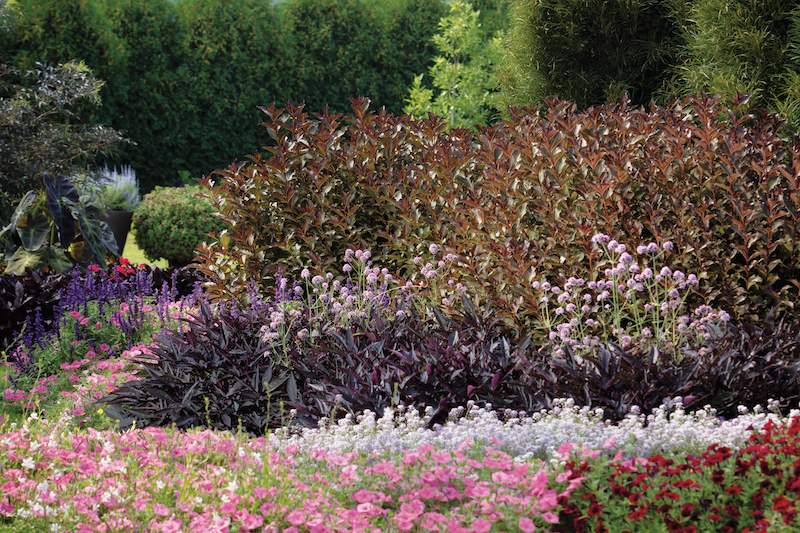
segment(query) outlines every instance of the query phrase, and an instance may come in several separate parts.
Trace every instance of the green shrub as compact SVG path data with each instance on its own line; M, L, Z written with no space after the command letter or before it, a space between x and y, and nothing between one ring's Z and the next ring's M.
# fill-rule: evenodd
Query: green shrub
M161 258L177 263L190 262L195 256L195 250L209 232L218 232L225 226L215 215L215 210L209 201L199 196L201 189L195 185L188 185L183 187L169 188L159 187L143 197L133 217L133 230L136 242L149 260L154 261Z
M542 103L543 99L555 97L576 102L580 108L615 101L625 92L636 105L646 105L671 75L671 65L677 61L682 37L678 3L667 0L616 0L588 2L584 0L544 0L537 2L525 0L511 0L511 25L507 42L507 53L503 77L504 99L507 106L525 106Z
M688 16L692 22L686 26L686 58L679 72L678 85L684 94L704 91L710 94L724 96L726 105L736 98L738 93L752 95L747 107L752 110L761 107L790 114L795 131L800 125L800 78L798 74L799 59L793 58L792 50L800 46L800 3L796 0L763 0L756 2L736 2L732 4L729 0L696 0Z

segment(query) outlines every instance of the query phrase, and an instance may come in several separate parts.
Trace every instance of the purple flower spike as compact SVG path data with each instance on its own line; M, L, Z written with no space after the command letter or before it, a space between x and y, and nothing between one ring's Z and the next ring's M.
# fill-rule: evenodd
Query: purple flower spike
M673 243L670 241L666 241L662 244L662 248L665 250L672 250L674 247Z
M601 243L608 242L611 238L607 235L602 233L598 233L592 237L592 242L597 243Z

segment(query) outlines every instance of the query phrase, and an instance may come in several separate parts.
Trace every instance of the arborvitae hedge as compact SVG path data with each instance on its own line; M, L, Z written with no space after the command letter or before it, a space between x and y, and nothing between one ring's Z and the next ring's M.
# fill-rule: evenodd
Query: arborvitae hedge
M177 72L176 92L181 96L176 111L181 118L182 140L187 151L181 153L194 177L206 175L245 154L261 150L269 139L258 125L260 119L258 106L271 101L284 101L290 97L295 80L291 50L286 41L286 30L273 8L261 0L224 0L212 2L201 0L184 0L178 4L179 15L186 32L183 44L184 58Z
M14 61L16 66L25 70L34 68L37 62L45 62L51 64L66 63L72 60L83 61L91 68L95 77L99 79L108 79L116 71L124 67L124 45L115 34L109 19L104 15L101 2L82 0L20 0L17 2L23 16L14 25Z
M800 104L800 58L794 56L800 44L800 0L768 0L732 2L728 0L696 0L689 11L686 25L687 41L685 61L679 71L679 86L683 94L704 92L721 95L730 103L738 93L752 95L748 105L752 109L760 107L789 112L795 130L800 124L800 109L790 110Z
M576 102L579 108L616 101L622 93L627 93L633 103L646 105L671 75L670 67L676 62L682 37L680 20L676 19L674 6L681 3L667 0L610 0L606 1L566 0L511 0L511 26L507 43L508 54L503 81L506 105L523 106L542 102L542 98L557 97Z
M143 191L148 191L157 184L167 182L177 177L177 170L193 168L190 147L185 135L186 119L179 111L182 98L189 96L180 94L178 68L183 62L184 25L178 20L174 4L171 0L108 0L105 5L107 15L112 22L115 34L123 41L125 48L125 68L115 72L115 76L107 81L103 110L105 121L125 130L130 138L135 139L136 144L125 146L116 156L115 163L130 165L136 171Z
M135 143L108 160L109 165L129 164L137 171L144 193L158 184L174 183L179 171L188 171L193 178L203 176L245 154L260 150L270 142L257 125L261 117L256 106L305 100L316 108L346 109L349 96L365 94L394 111L401 110L414 73L427 70L434 53L431 38L444 11L443 0L348 0L344 2L311 2L292 0L276 6L257 0L210 2L186 0L176 3L166 0L21 0L22 16L15 29L20 37L7 46L18 64L29 68L37 59L53 63L83 58L96 76L107 83L101 94L105 106L84 117L123 130Z

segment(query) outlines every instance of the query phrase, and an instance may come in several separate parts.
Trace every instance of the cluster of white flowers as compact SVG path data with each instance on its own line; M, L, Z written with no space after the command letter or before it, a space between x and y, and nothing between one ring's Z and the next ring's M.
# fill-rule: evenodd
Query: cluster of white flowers
M674 398L670 409L665 405L646 417L636 409L619 423L603 420L602 410L576 406L571 399L554 400L552 409L529 415L519 412L505 411L501 420L491 408L481 408L472 403L452 411L449 420L443 425L428 426L433 410L429 407L424 414L413 408L386 409L380 418L369 410L354 418L350 414L336 422L322 421L318 428L271 435L278 446L295 445L306 452L317 448L333 451L390 455L404 449L414 449L423 444L431 444L438 449L455 449L467 441L477 446L488 445L506 452L520 460L551 460L560 446L567 442L598 450L609 442L629 456L649 457L658 454L666 455L700 453L713 443L736 449L743 448L753 431L758 431L770 420L777 423L783 420L777 412L767 413L758 408L751 412L745 408L740 409L740 416L732 420L721 420L710 407L689 413L684 411L681 398ZM789 416L800 415L796 409Z

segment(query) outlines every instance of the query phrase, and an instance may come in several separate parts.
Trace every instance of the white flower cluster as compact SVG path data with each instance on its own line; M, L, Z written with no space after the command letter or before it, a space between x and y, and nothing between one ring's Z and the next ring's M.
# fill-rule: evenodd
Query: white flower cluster
M297 445L301 450L311 451L316 448L332 451L387 455L395 454L404 449L414 449L423 444L430 444L439 449L455 449L467 441L477 446L488 445L506 452L520 460L551 460L560 446L567 442L599 450L613 438L614 446L630 456L650 457L656 454L669 455L700 453L713 443L736 449L744 447L752 432L760 430L769 420L779 423L782 419L778 413L765 413L759 408L752 413L740 407L740 416L732 420L721 420L710 407L689 413L684 411L681 398L674 398L670 409L664 406L645 417L636 410L617 424L602 420L602 410L576 406L571 399L555 400L553 408L531 415L509 411L503 413L503 422L491 408L481 408L472 403L465 408L454 409L445 424L427 428L432 412L430 406L422 416L415 408L400 407L386 410L380 418L368 410L354 419L350 414L335 423L322 421L319 428L271 435L279 446ZM800 415L796 409L789 416Z

